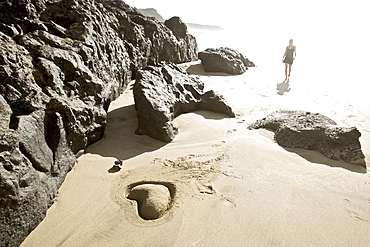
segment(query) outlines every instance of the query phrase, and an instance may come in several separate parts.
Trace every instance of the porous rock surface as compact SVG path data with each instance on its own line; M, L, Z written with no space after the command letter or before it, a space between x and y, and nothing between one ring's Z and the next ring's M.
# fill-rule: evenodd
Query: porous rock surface
M338 160L342 160L346 162L361 165L366 167L365 161L365 157L361 149L361 145L359 141L361 134L356 127L341 127L337 125L335 121L321 114L302 111L277 111L260 120L249 126L250 129L254 129L263 128L271 130L275 132L275 141L281 146L289 148L299 148L317 151L331 159Z
M255 67L255 64L238 51L227 47L221 47L219 48L209 48L205 50L198 53L198 57L201 61L203 65L206 72L222 72L234 75L242 74L248 70L248 67Z
M198 79L190 76L183 70L174 64L170 63L163 63L162 65L156 66L150 66L144 69L138 71L136 81L133 89L135 102L135 107L137 111L138 123L137 134L145 134L155 139L166 142L172 141L178 132L178 128L174 125L173 120L182 113L192 112L198 110L207 110L225 114L231 117L235 116L234 112L222 96L212 91L204 92L204 84Z
M135 75L136 71L148 65L157 65L163 60L178 63L197 60L197 46L195 38L187 33L178 19L169 27L139 13L137 9L129 6L120 0L9 0L0 2L0 233L0 242L2 246L18 246L44 217L68 171L73 167L76 158L86 146L101 139L106 123L106 111L111 101L118 97Z

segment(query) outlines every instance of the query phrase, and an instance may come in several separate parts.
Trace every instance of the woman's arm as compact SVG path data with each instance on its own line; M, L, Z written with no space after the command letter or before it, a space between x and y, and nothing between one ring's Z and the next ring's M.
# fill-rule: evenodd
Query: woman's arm
M293 61L295 59L296 55L296 46L294 46Z
M284 63L284 60L286 56L287 52L287 47L285 51L282 59Z

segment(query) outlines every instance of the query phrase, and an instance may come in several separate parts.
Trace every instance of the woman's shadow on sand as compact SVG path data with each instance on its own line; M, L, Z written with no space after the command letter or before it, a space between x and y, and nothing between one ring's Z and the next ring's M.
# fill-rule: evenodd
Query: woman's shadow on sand
M277 94L280 95L285 95L283 94L290 91L289 78L288 80L284 80L284 81L278 84L277 85L277 90L278 90Z

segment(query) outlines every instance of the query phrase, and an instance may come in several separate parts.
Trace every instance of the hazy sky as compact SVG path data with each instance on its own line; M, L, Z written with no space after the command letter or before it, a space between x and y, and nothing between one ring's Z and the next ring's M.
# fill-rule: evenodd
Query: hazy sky
M195 0L176 1L162 0L125 0L126 3L138 8L155 8L166 20L174 16L179 16L185 22L214 25L219 25L227 28L234 27L241 34L241 38L256 39L261 43L266 42L268 46L275 39L284 39L295 38L299 47L306 46L305 51L309 51L314 48L316 52L321 49L325 52L340 57L342 51L366 58L365 62L369 65L368 58L370 54L370 36L368 32L370 23L369 0L253 0L229 0L225 1Z
M332 25L336 24L346 26L346 23L355 24L352 28L358 29L356 24L362 26L366 23L368 26L370 18L368 16L369 4L368 0L301 0L229 0L225 1L195 0L178 1L160 0L125 0L126 3L138 8L147 8L151 7L156 8L161 15L166 19L174 16L178 16L186 22L194 22L202 24L227 25L254 24L254 22L265 25L272 24L287 25L287 29L292 24L294 29L297 23L301 25L307 25L311 24L320 25Z
M221 46L216 42L228 42L222 46L228 46L244 52L251 59L260 63L270 63L283 71L281 60L285 48L289 39L293 38L298 50L295 65L295 70L313 76L315 81L319 78L329 77L330 81L337 82L349 81L353 83L364 83L369 84L368 68L370 67L370 37L369 33L370 15L370 0L227 0L223 1L207 0L188 0L180 1L158 0L125 0L126 3L138 8L155 8L164 19L168 19L174 16L179 16L184 22L214 25L218 25L228 29L232 26L234 30L228 30L236 35L209 36L210 40L205 46L210 47ZM337 76L335 80L333 76Z

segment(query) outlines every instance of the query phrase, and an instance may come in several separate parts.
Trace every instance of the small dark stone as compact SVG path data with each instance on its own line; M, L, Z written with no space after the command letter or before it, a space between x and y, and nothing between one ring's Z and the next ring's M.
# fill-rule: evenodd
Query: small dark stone
M114 163L115 166L122 166L123 162L122 160L116 160Z

